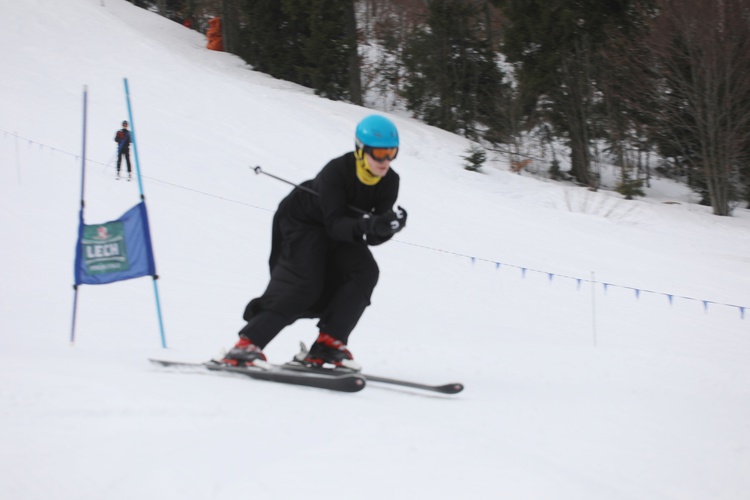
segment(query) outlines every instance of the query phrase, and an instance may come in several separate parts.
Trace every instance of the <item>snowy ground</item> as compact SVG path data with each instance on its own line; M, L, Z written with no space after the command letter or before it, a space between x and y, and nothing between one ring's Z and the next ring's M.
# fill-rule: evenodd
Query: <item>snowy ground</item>
M439 383L462 381L467 389L460 396L438 397L371 385L358 394L341 394L225 376L176 373L147 363L149 355L204 359L233 344L245 303L265 289L272 213L289 186L251 172L253 165L296 182L310 178L331 158L352 148L354 126L369 110L317 98L309 90L256 73L232 55L207 51L202 35L119 0L0 0L5 25L0 32L0 228L0 477L0 499L91 500L254 498L457 499L750 499L750 275L750 211L739 208L733 218L715 218L672 181L656 181L645 200L628 202L619 196L510 174L499 162L480 175L462 169L467 140L395 115L404 147L393 167L403 176L400 202L409 212L409 225L394 241L374 249L382 274L372 302L349 345L368 372ZM143 185L150 214L168 350L161 349L152 284L148 278L79 290L77 342L71 347L73 261L80 195L83 85L89 88L85 216L89 224L116 219L139 200L138 183L113 180L114 132L127 116L122 78L129 79ZM316 335L313 322L298 322L266 349L271 360L283 361Z

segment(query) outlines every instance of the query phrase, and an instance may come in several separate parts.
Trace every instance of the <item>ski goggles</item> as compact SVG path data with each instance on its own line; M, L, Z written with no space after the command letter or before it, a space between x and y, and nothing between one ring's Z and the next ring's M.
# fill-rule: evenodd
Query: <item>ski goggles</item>
M364 146L363 151L373 157L377 161L381 162L387 160L391 161L395 159L398 153L398 147L392 148L379 148L367 146Z

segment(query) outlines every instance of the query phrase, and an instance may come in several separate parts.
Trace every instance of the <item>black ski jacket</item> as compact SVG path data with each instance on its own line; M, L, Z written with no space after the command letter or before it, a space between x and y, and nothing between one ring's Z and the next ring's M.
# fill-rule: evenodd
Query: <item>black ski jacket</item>
M366 185L357 178L356 169L356 159L352 151L329 162L314 179L302 183L303 186L317 193L316 195L302 189L294 189L280 205L279 216L288 218L301 225L322 226L329 238L343 242L364 242L360 221L362 215L350 207L373 214L381 214L392 210L398 196L400 178L398 174L392 169L373 186ZM370 236L365 243L369 245L379 245L393 237L379 238ZM275 233L273 244L277 243Z

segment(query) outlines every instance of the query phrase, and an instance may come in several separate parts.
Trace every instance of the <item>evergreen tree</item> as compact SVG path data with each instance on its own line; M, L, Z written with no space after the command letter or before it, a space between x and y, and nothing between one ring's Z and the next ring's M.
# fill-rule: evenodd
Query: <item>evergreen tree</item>
M464 166L465 169L471 171L479 171L484 164L487 158L486 151L481 147L473 143L470 148L466 151L467 155L462 157L466 162Z
M592 157L590 148L593 139L601 134L601 89L597 85L606 75L600 69L603 65L602 54L608 38L614 32L629 32L635 24L633 0L505 0L501 7L510 22L505 32L504 51L511 62L517 63L521 95L526 96L525 110L528 116L538 113L554 126L556 135L566 137L571 151L572 173L579 183L596 188L598 180L591 172Z
M346 99L352 95L361 100L356 54L357 47L356 24L352 25L354 0L244 0L243 10L248 20L242 34L243 44L239 54L259 71L268 73L277 78L295 82L315 89L316 93L332 99ZM354 71L356 78L351 77Z
M352 38L348 30L349 14L347 7L352 8L352 0L285 0L285 2L306 4L310 10L307 14L308 34L300 43L304 56L304 67L298 68L301 78L320 95L336 100L347 99L350 94L350 55L352 50L356 51L356 38Z
M282 10L282 4L277 0L245 0L242 9L247 20L241 35L241 44L238 54L258 71L266 73L278 78L289 79L293 76L293 58L294 47L287 34L288 28L288 23Z
M402 92L408 103L408 108L429 124L476 139L489 129L495 136L503 134L497 130L502 127L500 103L504 94L503 78L486 39L481 15L474 3L466 0L431 0L429 4L427 24L416 27L411 41L407 45L403 58L407 81Z

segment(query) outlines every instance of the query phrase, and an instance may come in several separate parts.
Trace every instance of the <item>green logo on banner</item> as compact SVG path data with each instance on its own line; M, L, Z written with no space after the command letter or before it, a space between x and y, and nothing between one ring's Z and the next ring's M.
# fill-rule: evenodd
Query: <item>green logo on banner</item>
M130 268L126 252L123 222L110 222L102 225L85 225L82 242L84 263L88 274L92 275L126 271Z

